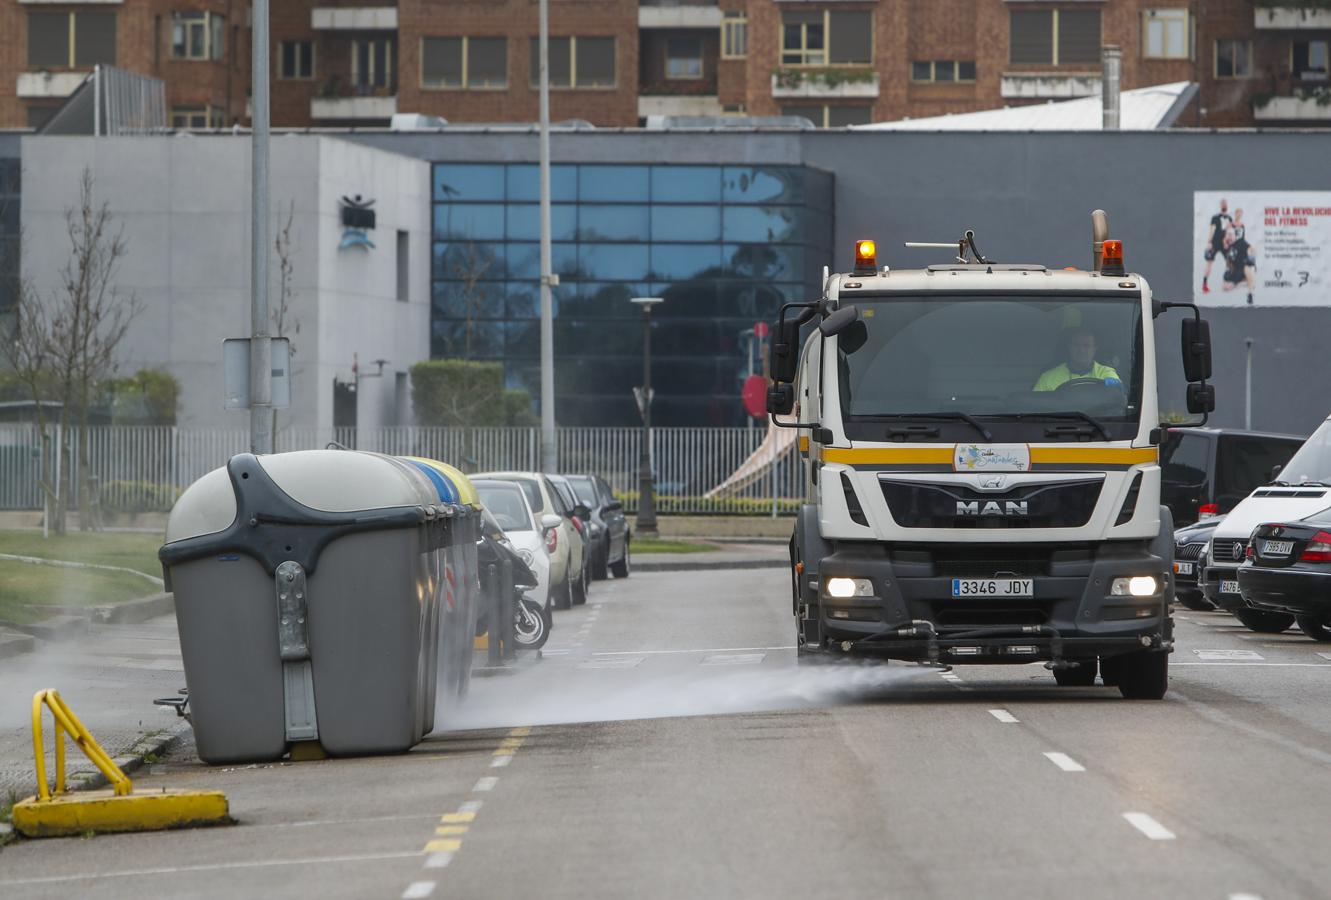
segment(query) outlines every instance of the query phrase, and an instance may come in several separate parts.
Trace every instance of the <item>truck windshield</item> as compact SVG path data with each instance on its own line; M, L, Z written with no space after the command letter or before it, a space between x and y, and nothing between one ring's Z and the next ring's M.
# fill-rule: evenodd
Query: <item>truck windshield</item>
M1292 457L1278 475L1277 483L1331 485L1331 420L1327 420L1317 429Z
M879 421L896 417L924 419L937 412L944 419L965 418L984 422L1063 419L1072 427L1088 427L1122 436L1123 425L1136 422L1140 413L1142 368L1140 296L988 295L945 295L855 299L862 319L838 340L843 414L848 421Z

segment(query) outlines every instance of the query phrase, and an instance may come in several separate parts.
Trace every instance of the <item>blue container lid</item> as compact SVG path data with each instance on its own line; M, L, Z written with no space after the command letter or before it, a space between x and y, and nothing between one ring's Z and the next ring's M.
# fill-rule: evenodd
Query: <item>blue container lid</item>
M438 494L440 501L454 505L458 505L458 495L454 485L439 472L433 468L421 462L408 458L403 461L408 462L427 476L434 486Z

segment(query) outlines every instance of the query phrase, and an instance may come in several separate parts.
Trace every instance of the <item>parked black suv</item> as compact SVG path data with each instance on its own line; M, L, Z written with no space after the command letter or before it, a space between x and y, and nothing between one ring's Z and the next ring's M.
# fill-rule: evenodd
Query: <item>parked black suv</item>
M1162 443L1160 452L1162 503L1171 510L1176 528L1193 523L1206 516L1224 515L1258 487L1271 481L1274 468L1285 464L1307 438L1301 436L1214 428L1169 428Z

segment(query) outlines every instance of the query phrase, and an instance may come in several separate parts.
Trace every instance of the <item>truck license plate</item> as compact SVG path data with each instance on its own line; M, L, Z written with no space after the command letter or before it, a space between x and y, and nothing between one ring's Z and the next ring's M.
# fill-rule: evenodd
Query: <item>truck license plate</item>
M1176 574L1183 575L1192 575L1194 570L1194 563L1190 562L1174 562L1174 570Z
M993 597L1013 597L1026 598L1033 597L1033 579L952 579L952 597L986 596Z
M1293 549L1294 541L1282 540L1263 540L1261 546L1261 553L1265 556L1280 557L1289 556Z
M1237 580L1221 580L1219 587L1220 593L1231 594L1240 594L1239 584Z

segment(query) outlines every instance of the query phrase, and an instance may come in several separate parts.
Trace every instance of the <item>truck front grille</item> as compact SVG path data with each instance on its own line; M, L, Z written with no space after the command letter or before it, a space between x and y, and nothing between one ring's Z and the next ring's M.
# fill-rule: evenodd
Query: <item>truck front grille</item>
M904 528L937 528L998 529L1072 527L1081 527L1090 520L1102 490L1103 478L1044 484L1019 484L1003 493L977 491L958 483L931 483L884 480L880 481L883 493L894 521Z

